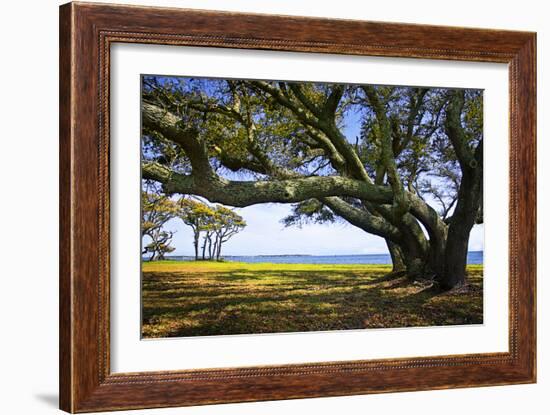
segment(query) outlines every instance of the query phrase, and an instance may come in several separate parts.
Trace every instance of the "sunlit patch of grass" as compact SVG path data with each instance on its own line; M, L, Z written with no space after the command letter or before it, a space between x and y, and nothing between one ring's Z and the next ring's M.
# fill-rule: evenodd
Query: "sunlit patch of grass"
M206 261L190 262L165 261L143 264L142 292L143 296L143 317L142 334L145 338L308 331L469 324L482 323L483 319L483 267L479 265L468 266L469 281L466 289L442 293L410 281L404 277L389 274L391 267L384 265L277 264L265 263L211 262Z

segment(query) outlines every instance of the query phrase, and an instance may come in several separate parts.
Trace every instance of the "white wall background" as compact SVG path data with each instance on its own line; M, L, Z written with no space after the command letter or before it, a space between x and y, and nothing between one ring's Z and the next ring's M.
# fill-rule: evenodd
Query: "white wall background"
M54 0L15 1L2 4L0 87L1 141L0 168L4 180L0 194L0 261L0 333L0 385L2 392L0 412L12 414L45 414L57 412L57 330L58 182L58 62L58 1ZM359 2L355 0L263 0L259 2L236 0L229 2L218 0L145 1L133 0L134 4L161 5L239 11L437 24L538 31L538 127L539 237L538 286L539 320L539 384L527 385L300 400L141 411L135 413L223 415L227 414L334 413L361 414L366 413L455 414L491 412L502 415L522 413L545 414L550 404L550 346L549 335L550 309L549 302L550 284L545 276L550 268L550 246L548 218L541 213L550 210L550 200L545 192L545 182L550 180L550 145L547 139L550 123L543 115L549 113L550 87L543 82L545 69L549 63L550 14L544 2L535 0L488 2L473 0L445 3L436 0Z

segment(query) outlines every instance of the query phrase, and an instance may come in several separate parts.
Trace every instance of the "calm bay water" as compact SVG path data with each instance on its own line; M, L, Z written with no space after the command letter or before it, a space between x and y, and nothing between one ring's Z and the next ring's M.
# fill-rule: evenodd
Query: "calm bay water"
M317 264L391 264L391 258L389 254L372 254L370 255L341 255L327 256L305 255L269 255L247 256L224 256L224 260L251 263L264 263ZM472 251L468 253L467 264L483 264L483 251ZM193 260L193 257L185 256L170 256L166 259L175 260Z

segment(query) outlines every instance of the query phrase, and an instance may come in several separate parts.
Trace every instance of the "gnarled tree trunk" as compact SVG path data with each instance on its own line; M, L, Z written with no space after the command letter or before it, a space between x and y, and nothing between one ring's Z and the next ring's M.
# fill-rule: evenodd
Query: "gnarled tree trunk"
M386 241L387 246L390 253L393 268L392 269L392 273L405 272L406 270L406 266L403 253L399 245L396 244L391 241L387 240Z

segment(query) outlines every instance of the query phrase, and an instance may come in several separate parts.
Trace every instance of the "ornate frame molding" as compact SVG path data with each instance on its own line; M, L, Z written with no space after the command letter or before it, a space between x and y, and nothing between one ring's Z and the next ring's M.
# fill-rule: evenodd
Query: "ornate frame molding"
M60 8L60 408L69 412L81 412L324 396L535 382L536 370L535 278L536 262L536 153L536 35L532 33L400 24L212 12L191 10L78 3L68 3ZM299 364L276 366L135 373L110 373L109 310L109 88L110 45L115 42L255 49L509 63L510 75L510 313L509 352L415 358Z

